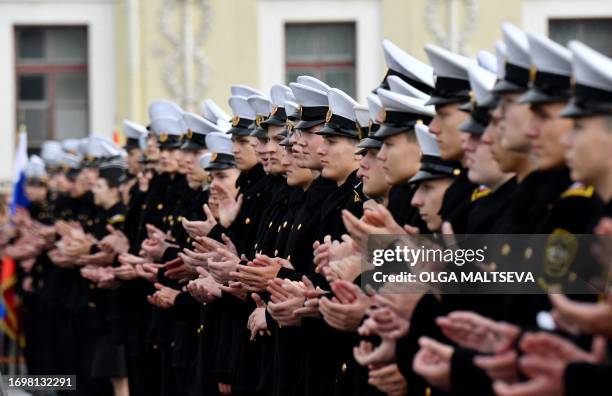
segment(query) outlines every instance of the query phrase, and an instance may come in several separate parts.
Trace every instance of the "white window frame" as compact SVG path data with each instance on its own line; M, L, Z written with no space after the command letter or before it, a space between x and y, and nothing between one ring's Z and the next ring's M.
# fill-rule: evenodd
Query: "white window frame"
M0 130L2 141L0 145L0 181L9 181L12 177L13 156L16 143L16 131L18 127L16 117L16 89L14 31L15 25L86 25L88 30L88 110L90 131L84 132L105 135L111 137L115 126L116 79L115 0L68 0L60 1L44 0L14 1L0 0L0 74Z
M332 23L351 22L355 24L355 77L357 100L365 104L365 99L372 88L378 85L383 75L380 60L382 56L382 34L380 1L374 0L349 0L315 1L288 0L284 1L272 0L259 0L258 15L258 42L260 87L265 90L269 89L272 85L285 82L285 42L285 23Z
M523 28L527 31L531 31L543 34L548 36L549 19L555 19L608 18L612 18L612 3L608 0L523 0L522 12Z

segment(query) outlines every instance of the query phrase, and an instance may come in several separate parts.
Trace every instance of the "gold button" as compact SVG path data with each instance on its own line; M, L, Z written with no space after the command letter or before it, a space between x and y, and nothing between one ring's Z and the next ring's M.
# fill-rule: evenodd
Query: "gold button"
M455 176L459 176L461 174L461 170L457 168L453 170L453 175Z
M508 256L511 250L511 248L509 244L507 243L502 246L501 253L504 256Z
M283 228L286 228L287 224L288 224L286 220L283 224Z
M277 232L280 232L281 228L281 226L279 226L277 230Z
M291 255L288 255L287 258L288 261L290 261L291 257Z
M94 309L92 308L96 308L96 304L93 302L89 302L88 305L88 307Z
M143 204L142 207L143 210L146 209L147 205L145 204Z
M161 203L157 205L157 210L162 210L163 208L163 204Z
M270 229L273 223L272 220L269 224L269 227Z
M569 282L573 283L574 282L575 282L577 278L577 274L574 272L570 272L568 276Z
M525 259L530 259L532 257L533 253L533 249L530 247L526 247L524 255Z
M153 346L153 349L158 349L158 345L157 344L153 344L152 348Z
M258 245L258 243L255 243L254 248L256 249Z
M183 216L180 216L176 219L180 222L182 222L183 218Z
M341 367L342 373L345 373L347 371L347 367L346 363L343 363Z
M250 218L247 217L245 220L245 224L250 224L251 221Z
M431 389L430 387L426 387L425 394L425 396L431 396Z
M277 248L276 250L275 248L274 255L275 256L277 256L278 252Z
M88 220L87 223L88 226L94 225L93 224L92 220Z
M89 287L91 289L95 289L96 288L95 284L90 284Z
M172 349L173 348L175 347L175 343L173 340L170 345Z
M302 226L302 224L299 224L297 228L297 230L300 230Z

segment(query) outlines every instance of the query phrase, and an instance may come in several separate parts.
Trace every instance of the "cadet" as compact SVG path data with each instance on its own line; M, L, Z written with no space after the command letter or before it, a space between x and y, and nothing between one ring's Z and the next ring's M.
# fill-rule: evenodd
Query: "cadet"
M440 148L441 158L445 160L461 162L463 166L465 160L461 142L466 137L459 129L459 125L466 120L467 115L458 108L463 103L469 101L470 84L469 86L468 68L474 61L431 44L425 45L425 51L433 67L436 78L436 84L430 100L426 104L436 106L436 115L429 126L430 132L435 135ZM456 233L464 233L467 225L467 218L471 204L470 196L476 186L468 180L466 171L462 168L457 168L457 177L445 195L440 212L444 220L450 222Z

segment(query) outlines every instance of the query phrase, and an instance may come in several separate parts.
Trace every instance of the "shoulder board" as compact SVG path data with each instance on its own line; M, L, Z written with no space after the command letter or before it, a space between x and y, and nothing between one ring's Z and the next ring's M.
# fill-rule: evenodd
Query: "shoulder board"
M491 194L492 191L487 187L483 186L478 186L472 193L471 198L471 202L477 201L478 200Z
M588 186L582 183L578 182L573 184L566 190L561 194L560 198L562 199L570 197L582 197L589 198L593 196L594 192L594 187L590 185Z
M113 224L121 223L125 221L125 216L122 214L117 214L109 218L107 222L112 225Z

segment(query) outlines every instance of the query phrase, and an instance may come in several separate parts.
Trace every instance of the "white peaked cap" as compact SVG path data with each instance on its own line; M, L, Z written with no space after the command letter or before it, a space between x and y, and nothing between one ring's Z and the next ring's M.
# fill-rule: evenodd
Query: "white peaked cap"
M496 49L495 53L497 66L497 78L501 80L505 78L505 64L507 53L507 48L506 44L502 41L497 41L495 45L495 49Z
M229 154L233 155L231 136L225 133L215 132L206 135L205 141L206 145L210 152Z
M410 55L389 40L385 39L383 42L384 59L388 68L407 76L424 84L433 88L434 86L433 68L425 63Z
M79 168L81 164L82 156L79 154L73 154L66 152L64 152L61 157L61 163L73 169L77 169Z
M45 166L45 163L42 158L36 155L29 156L28 162L26 166L25 173L28 178L44 178L47 174Z
M247 98L248 103L255 112L256 115L269 115L272 109L272 105L269 99L263 96L258 95L254 95Z
M422 155L427 155L431 156L440 157L440 152L438 144L437 144L435 135L429 132L428 126L421 124L416 124L415 129L417 140L419 144Z
M124 119L123 121L124 129L124 133L127 138L140 139L148 134L146 127L130 120Z
M152 120L150 127L153 132L157 135L165 134L172 135L182 135L186 131L186 127L184 123L182 118L160 117Z
M84 157L90 155L89 152L89 145L92 138L92 136L90 136L83 138L79 139L79 144L77 149L78 153Z
M198 115L193 113L185 112L183 116L183 120L188 129L195 133L206 134L212 132L220 132L219 128L213 123Z
M526 34L523 31L512 24L506 22L502 24L502 36L507 48L507 61L512 64L520 66L524 68L529 69L531 65L531 61L529 53L529 45Z
M229 122L231 118L228 114L223 111L212 99L206 99L201 103L201 107L202 113L204 118L213 123L217 125L220 120L223 121Z
M293 101L285 101L284 106L287 116L291 116L299 110L299 104Z
M105 158L118 156L121 157L125 157L126 155L125 151L112 142L106 141L100 141L100 158Z
M474 64L469 70L469 79L471 88L476 97L476 101L478 105L492 101L494 96L491 91L496 81L496 77L495 74L484 68Z
M212 155L212 153L207 153L202 155L201 155L198 160L199 165L202 169L206 169L209 166Z
M355 121L355 114L354 107L359 104L348 95L344 92L339 89L335 88L331 88L328 93L329 107L332 113L354 121Z
M296 82L322 91L325 92L329 91L331 88L329 85L318 79L314 77L306 75L302 75L297 77Z
M535 66L537 70L566 76L570 76L572 71L571 64L571 51L543 35L536 33L528 32L527 36L529 47L531 62Z
M248 97L254 95L266 96L265 94L258 90L246 85L240 84L235 84L231 86L231 95L234 96L239 96Z
M183 110L176 103L166 100L160 99L152 102L148 107L149 119L151 121L156 118L162 117L173 118L177 119L182 117Z
M276 84L271 87L270 92L271 101L273 106L280 107L284 107L285 101L294 99L293 93L289 87L285 85L280 84Z
M67 152L78 153L79 151L79 147L81 143L81 139L77 139L69 138L71 139L66 139L62 141L62 149Z
M57 141L46 141L42 143L41 150L41 154L40 154L44 161L53 166L58 165L60 157L63 151L61 143Z
M398 76L392 75L387 77L387 82L391 91L404 95L427 101L431 96L419 90L403 80Z
M408 113L421 114L432 117L435 115L435 107L430 105L426 106L424 100L418 99L403 95L381 88L377 89L377 93L384 109L389 110Z
M98 136L92 136L87 139L86 144L86 155L91 157L98 158L102 158L109 157L118 156L122 154L121 148L116 145L113 141L104 137Z
M328 106L328 99L326 91L322 91L318 89L305 85L298 83L290 83L290 86L295 97L298 103L305 107Z
M231 108L234 116L237 116L244 119L254 120L256 115L254 109L250 106L246 97L242 96L231 96L228 101L229 105Z
M612 91L612 59L607 57L591 48L581 42L573 40L568 44L573 56L572 59L573 74L577 83L587 86L596 88L610 92Z
M376 120L380 112L383 107L381 101L377 95L373 93L370 93L366 98L368 105L370 119L374 121Z
M466 80L468 79L467 69L476 62L471 59L455 53L433 44L427 44L424 49L434 69L435 76L444 77Z
M497 73L498 66L496 56L489 52L484 50L480 50L477 55L477 62L479 66L495 74Z
M357 122L361 127L368 126L370 121L370 115L368 106L367 106L359 104L354 106L354 110L355 116Z

